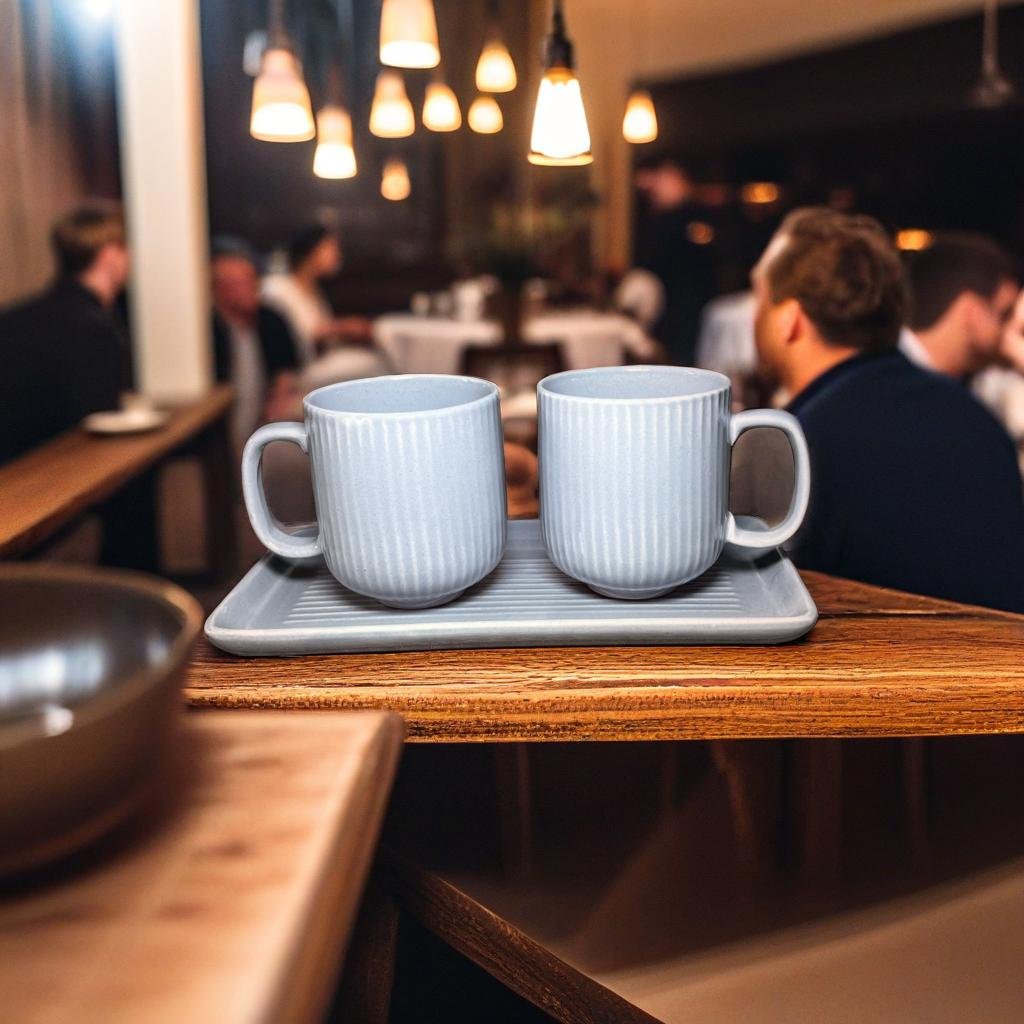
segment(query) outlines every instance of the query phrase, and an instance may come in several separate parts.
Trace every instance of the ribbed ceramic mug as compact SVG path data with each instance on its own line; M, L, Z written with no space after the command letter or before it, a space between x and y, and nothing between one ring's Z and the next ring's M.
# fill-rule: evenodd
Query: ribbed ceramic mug
M333 384L311 392L304 400L305 423L272 423L257 430L245 445L242 463L243 493L254 531L269 550L285 558L300 559L322 554L331 573L347 588L397 608L424 608L448 602L492 571L502 557L506 536L506 500L502 434L497 387L487 381L454 375L397 375ZM269 511L261 479L262 450L268 443L288 440L310 454L318 532L313 540L284 532Z
M633 366L571 371L548 376L538 384L541 527L548 555L559 569L603 595L627 600L657 597L702 574L717 560L726 542L758 552L779 546L796 532L806 512L810 481L807 445L798 421L786 412L757 409L730 415L730 380L717 372L670 366ZM738 526L728 507L731 446L742 432L757 426L778 427L788 435L795 457L795 489L787 517L775 528L755 532Z

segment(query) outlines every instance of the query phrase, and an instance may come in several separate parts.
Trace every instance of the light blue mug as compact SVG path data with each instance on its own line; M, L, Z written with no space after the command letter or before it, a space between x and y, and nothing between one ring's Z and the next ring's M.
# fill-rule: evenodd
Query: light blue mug
M559 569L603 595L627 600L657 597L704 573L718 558L725 542L754 551L771 550L787 540L798 530L806 511L811 481L806 441L797 419L781 410L753 410L730 415L730 380L717 372L670 366L633 366L570 371L549 376L538 384L541 528L549 557ZM786 519L774 528L756 532L738 526L728 507L731 446L742 432L761 425L783 429L792 445L796 468L794 493Z
M429 607L448 602L490 573L502 558L507 531L504 460L498 389L491 382L453 375L395 375L338 383L311 392L304 400L305 423L272 423L257 430L246 444L241 462L244 500L255 533L269 550L289 560L322 555L331 573L347 588L399 609ZM318 530L315 539L284 532L269 510L261 479L262 452L266 445L277 440L293 442L310 455Z

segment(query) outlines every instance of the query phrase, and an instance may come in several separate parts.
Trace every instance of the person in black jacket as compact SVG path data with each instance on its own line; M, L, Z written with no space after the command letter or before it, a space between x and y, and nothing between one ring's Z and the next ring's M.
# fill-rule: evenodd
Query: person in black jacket
M1024 613L1024 504L1014 446L1001 426L958 382L912 365L896 348L907 302L902 270L896 248L875 220L823 209L798 210L785 220L752 275L757 307L755 333L759 354L793 397L789 409L803 425L812 458L812 497L807 519L792 548L800 567L932 596Z
M112 309L126 281L130 267L121 210L112 205L89 204L71 211L57 221L50 234L58 273L48 290L0 315L0 464L75 426L90 413L118 408L121 391L130 387L126 336Z
M235 405L232 416L232 433L236 446L240 448L251 433L266 419L284 418L297 403L295 372L298 364L295 341L288 326L280 315L260 303L259 275L252 257L243 247L222 245L214 250L211 263L215 378L232 383L235 389Z

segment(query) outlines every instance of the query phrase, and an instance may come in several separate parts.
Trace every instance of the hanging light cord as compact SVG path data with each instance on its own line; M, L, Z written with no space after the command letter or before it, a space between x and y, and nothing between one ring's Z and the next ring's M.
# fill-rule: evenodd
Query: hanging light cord
M282 42L286 39L284 14L285 8L285 0L269 0L269 39L272 45Z
M985 0L983 20L983 73L987 76L993 77L998 74L998 0Z

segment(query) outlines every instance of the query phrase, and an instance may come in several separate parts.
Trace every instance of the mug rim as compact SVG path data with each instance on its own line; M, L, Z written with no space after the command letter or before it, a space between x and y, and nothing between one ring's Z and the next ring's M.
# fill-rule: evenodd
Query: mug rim
M463 374L442 374L410 373L406 374L383 374L327 384L313 390L303 397L303 409L307 414L311 412L333 417L365 417L377 419L395 419L432 417L453 414L499 398L499 390L493 382ZM434 380L455 381L486 385L486 393L467 401L432 409L399 411L362 411L326 408L313 402L323 392L345 389L372 381L397 381Z
M537 391L556 399L574 402L595 403L628 403L648 405L671 403L702 399L731 389L731 381L727 376L717 371L695 367L687 367L668 364L642 364L630 366L611 366L559 371L544 378L537 384ZM571 377L608 376L613 373L642 375L654 371L658 371L685 377L702 376L717 382L715 386L696 392L676 395L619 397L569 394L552 390L550 384L562 378Z

